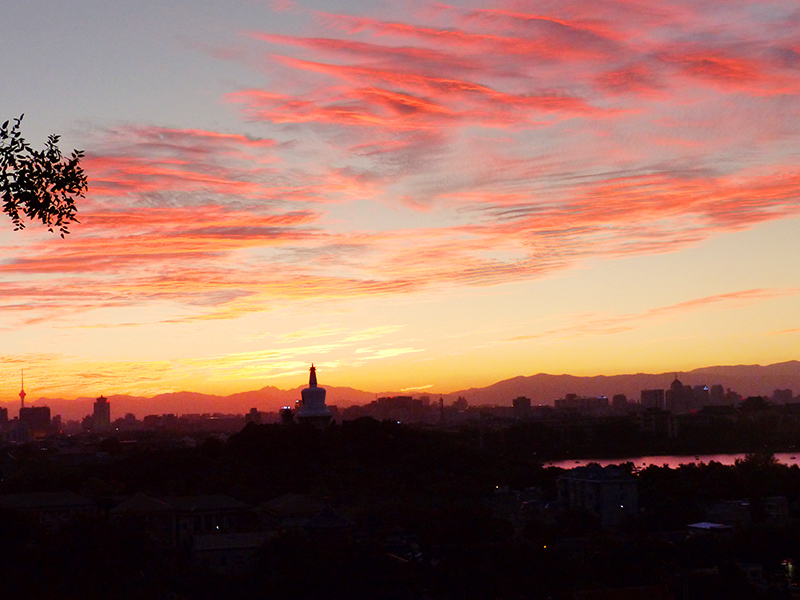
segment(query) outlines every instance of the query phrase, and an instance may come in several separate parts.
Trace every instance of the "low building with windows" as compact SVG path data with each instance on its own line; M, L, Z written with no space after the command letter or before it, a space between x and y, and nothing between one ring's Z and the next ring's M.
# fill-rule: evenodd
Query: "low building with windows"
M40 531L44 533L54 533L66 526L73 525L83 520L90 520L96 518L98 512L96 503L90 499L70 491L39 492L4 494L0 495L0 511L10 513L26 520Z
M596 516L603 528L610 529L618 527L625 521L634 519L639 516L637 481L634 477L615 465L604 467L597 465L589 465L572 469L560 477L557 482L559 499L563 506L574 509L584 510Z
M224 495L204 495L162 498L155 498L142 494L138 494L110 509L109 516L112 522L126 523L142 530L152 542L164 547L188 547L194 536L233 533L251 529L255 524L248 504Z

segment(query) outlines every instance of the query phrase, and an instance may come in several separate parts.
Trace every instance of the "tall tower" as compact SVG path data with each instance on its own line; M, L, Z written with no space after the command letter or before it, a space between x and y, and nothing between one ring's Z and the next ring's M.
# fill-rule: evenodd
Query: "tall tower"
M322 428L326 426L330 423L332 416L328 408L325 403L326 391L324 388L318 387L315 366L314 368L313 362L310 368L309 387L301 391L302 401L296 416L299 422L308 424Z
M21 390L19 393L20 400L21 404L21 408L24 408L25 404L24 403L26 395L26 393L24 390L24 370L21 370Z

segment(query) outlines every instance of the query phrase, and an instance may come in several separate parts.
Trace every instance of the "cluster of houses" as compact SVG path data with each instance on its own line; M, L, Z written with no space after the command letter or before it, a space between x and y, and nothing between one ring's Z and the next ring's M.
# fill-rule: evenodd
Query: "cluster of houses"
M232 497L219 494L167 497L156 497L141 493L125 498L90 498L71 491L24 493L0 495L0 511L19 519L23 519L42 535L53 535L66 528L99 521L111 526L140 532L154 548L168 552L179 552L196 566L230 574L247 569L257 560L259 550L270 537L287 530L299 530L312 539L334 539L351 535L354 524L326 503L298 494L286 494L254 507Z

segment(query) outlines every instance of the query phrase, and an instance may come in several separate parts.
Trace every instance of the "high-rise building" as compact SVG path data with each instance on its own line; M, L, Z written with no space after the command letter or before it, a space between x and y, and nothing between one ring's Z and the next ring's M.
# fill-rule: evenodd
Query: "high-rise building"
M723 405L725 402L725 392L724 387L720 384L716 384L711 386L709 393L709 400L711 405Z
M96 399L93 408L93 417L92 426L95 431L107 431L110 427L111 420L110 417L110 404L106 398L102 395Z
M615 394L612 399L612 407L617 410L625 410L628 406L628 402L626 394Z
M643 409L656 409L663 410L665 407L665 394L663 389L652 389L648 390L642 390L640 394L640 403Z
M666 409L676 414L681 414L689 412L694 407L694 394L691 386L685 385L678 379L676 374L674 380L665 395L666 399Z
M584 414L595 413L603 413L607 410L609 405L608 398L604 396L590 397L582 397L570 392L563 398L554 400L554 409L562 411L571 411Z
M531 399L521 396L512 400L514 419L524 420L530 417L531 413Z
M31 433L36 437L46 434L50 426L51 415L49 406L34 406L26 407L24 406L20 408L19 419L20 424L26 426Z
M695 385L692 389L694 404L694 408L698 409L710 404L710 390L708 386L704 385Z

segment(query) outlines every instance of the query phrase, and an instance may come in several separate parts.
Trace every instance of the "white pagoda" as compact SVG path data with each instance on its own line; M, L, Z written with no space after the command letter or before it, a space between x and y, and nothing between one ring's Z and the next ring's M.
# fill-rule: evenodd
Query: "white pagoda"
M300 406L296 414L298 422L302 424L308 424L316 427L323 428L330 424L332 417L331 413L325 403L326 395L326 389L317 386L316 370L312 362L310 369L309 387L302 390L301 394L302 398Z

